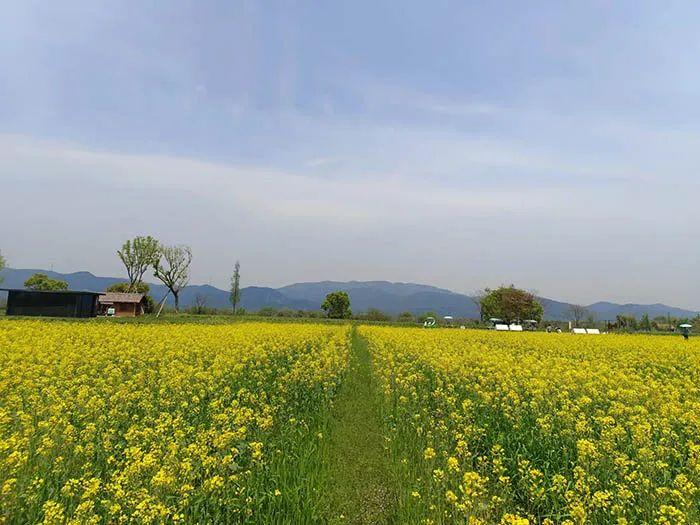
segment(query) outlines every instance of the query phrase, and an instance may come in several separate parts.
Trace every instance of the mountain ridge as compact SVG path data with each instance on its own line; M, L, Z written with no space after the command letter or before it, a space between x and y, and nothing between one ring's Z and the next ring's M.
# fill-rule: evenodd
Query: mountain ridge
M277 288L258 286L249 286L241 289L241 306L252 311L268 308L303 310L318 310L327 293L338 290L345 291L350 295L352 309L357 312L375 308L394 315L404 311L409 311L414 314L433 312L440 316L447 315L476 318L480 315L476 300L467 295L430 285L382 280L368 281L327 281L295 283ZM97 276L87 271L64 273L38 269L21 269L7 268L0 273L4 280L0 287L13 288L22 288L25 280L34 273L41 272L52 278L67 281L70 289L100 291L115 283L126 282L125 278ZM652 318L669 315L682 318L694 317L698 312L659 303L647 305L631 303L621 304L608 301L599 301L585 307L599 320L614 320L617 315L632 315L639 318L646 313ZM229 292L210 285L188 285L182 290L180 301L183 307L194 305L197 299L204 299L206 306L214 308L230 308ZM571 303L540 297L545 313L545 319L566 320ZM162 284L148 283L151 287L151 294L157 302L166 295L167 290ZM172 297L167 302L172 304Z

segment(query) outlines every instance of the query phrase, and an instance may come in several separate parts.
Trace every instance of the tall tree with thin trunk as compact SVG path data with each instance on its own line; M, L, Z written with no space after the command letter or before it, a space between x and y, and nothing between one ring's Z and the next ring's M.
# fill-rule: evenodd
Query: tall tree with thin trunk
M240 301L240 264L237 260L234 267L234 272L231 280L230 301L232 305L234 315L236 314L237 308Z
M483 320L484 318L482 307L482 302L483 298L487 296L490 291L487 287L486 289L480 289L475 291L470 297L475 304L479 312L479 318Z
M192 259L192 254L191 249L187 246L169 246L159 245L159 257L154 264L154 274L169 290L173 294L175 305L175 310L179 313L179 292L189 283L189 270Z
M195 314L206 314L207 297L204 295L199 293L196 294L194 299L195 303L193 310Z
M0 273L6 266L6 260L3 256L1 252L0 253ZM0 276L0 283L2 283L4 279L4 277L2 276Z
M117 252L126 269L129 281L128 292L135 291L149 267L154 266L159 258L159 244L157 240L150 236L143 237L139 236L131 240L127 240Z

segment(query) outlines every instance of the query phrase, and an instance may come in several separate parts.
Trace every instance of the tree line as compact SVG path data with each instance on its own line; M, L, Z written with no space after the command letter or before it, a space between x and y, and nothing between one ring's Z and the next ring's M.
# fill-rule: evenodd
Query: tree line
M530 320L540 324L544 318L544 308L534 293L510 285L492 289L486 288L475 293L473 298L479 310L479 322L488 325L493 322L512 323L522 323ZM634 316L617 315L615 321L607 321L602 324L597 322L593 313L581 305L573 304L568 308L567 313L573 326L591 328L599 326L609 330L638 331L675 331L680 324L686 323L700 325L700 314L693 319L668 316L659 316L652 319L645 313L639 320ZM347 293L338 291L327 295L322 307L326 317L340 319L354 319L376 321L421 322L428 317L438 318L437 314L430 312L415 317L411 312L404 312L395 317L373 308L354 316L350 307L350 299ZM298 312L267 309L263 314L293 317L302 315ZM454 320L455 324L466 325L473 324L473 320L463 318ZM565 328L565 322L553 322L549 324Z
M191 247L184 245L165 245L151 236L138 236L133 239L127 240L116 253L124 266L127 274L127 282L117 283L107 288L105 292L140 293L146 296L146 312L153 312L155 305L150 295L150 286L143 281L144 275L151 269L154 277L162 283L173 297L176 312L180 311L180 292L189 284L191 263L193 258ZM38 291L60 291L69 289L66 281L53 279L42 273L36 273L23 282L26 289ZM236 261L231 281L230 300L235 314L240 302L240 263ZM6 260L0 251L0 271L6 267ZM167 297L167 293L160 303L161 308Z
M125 267L129 281L126 287L127 292L137 291L148 294L148 285L143 282L143 277L150 267L154 276L161 281L173 298L176 313L180 311L180 292L189 284L190 274L190 268L193 258L191 247L184 245L165 245L150 236L128 239L117 253ZM231 279L230 300L234 314L236 314L240 300L240 262L236 261ZM204 308L205 302L198 298L196 307ZM161 308L167 296L161 302Z
M151 314L157 307L150 294L150 286L142 280L150 269L154 277L161 281L173 298L176 313L180 311L180 292L189 284L191 264L193 257L190 247L185 245L166 245L150 236L138 236L125 242L116 252L126 271L127 281L112 285L104 291L111 292L141 293L146 296L145 311ZM507 324L533 320L540 324L544 316L544 309L534 293L509 285L492 289L486 288L475 293L473 298L479 310L480 323L489 324L491 319L497 319ZM264 308L257 312L261 316L296 317L325 317L333 319L353 319L382 322L421 322L429 317L438 318L437 313L431 312L415 315L410 312L403 312L395 317L372 307L365 312L353 314L347 292L336 291L328 294L318 311ZM650 317L646 313L639 320L634 316L618 315L614 321L607 322L605 328L613 330L640 331L672 331L680 324L686 322L700 325L700 315L693 319L682 319L669 316ZM68 289L68 284L64 281L49 278L45 273L35 273L24 282L25 288L33 290L59 291ZM229 298L234 314L242 314L246 311L240 307L241 297L241 285L240 263L236 260L230 281ZM598 324L594 315L583 306L574 304L569 307L567 313L574 327L593 327ZM215 309L206 308L206 296L197 296L191 311L198 314L217 313ZM0 251L0 272L8 263ZM470 320L459 319L460 324L469 324ZM159 302L161 308L168 295Z

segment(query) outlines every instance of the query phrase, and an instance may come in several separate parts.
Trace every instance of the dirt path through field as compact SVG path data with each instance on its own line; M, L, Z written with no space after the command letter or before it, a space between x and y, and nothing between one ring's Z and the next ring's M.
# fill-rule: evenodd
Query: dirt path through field
M376 386L372 373L372 360L365 341L352 329L352 352L348 375L335 405L330 435L329 462L331 477L329 489L330 512L329 523L368 524L387 524L392 522L395 500L387 467L388 457L384 447Z

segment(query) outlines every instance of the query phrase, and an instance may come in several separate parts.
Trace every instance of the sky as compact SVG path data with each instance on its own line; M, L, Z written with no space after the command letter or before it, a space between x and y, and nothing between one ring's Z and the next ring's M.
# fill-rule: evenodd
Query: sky
M227 287L235 260L241 260L242 285L280 286L301 280L382 280L420 282L463 292L512 283L552 298L585 304L601 300L667 304L700 310L700 243L696 242L700 215L700 31L700 3L692 1L484 2L456 1L253 2L219 1L11 1L4 3L0 48L0 249L11 267L79 271L114 276L125 274L115 252L127 238L151 234L167 244L187 244L193 249L192 282Z

